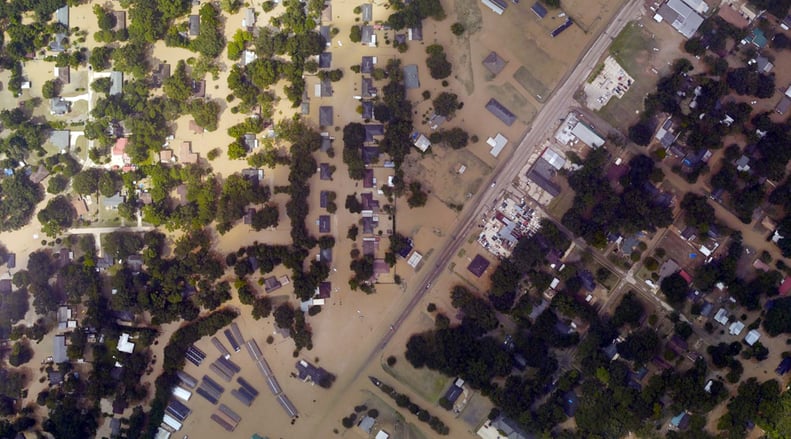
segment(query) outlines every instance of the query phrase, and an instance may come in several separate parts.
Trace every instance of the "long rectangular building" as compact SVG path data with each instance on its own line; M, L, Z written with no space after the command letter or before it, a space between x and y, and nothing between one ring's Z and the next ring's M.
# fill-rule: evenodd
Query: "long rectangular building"
M502 15L507 7L507 3L502 0L481 0L482 3L498 15Z

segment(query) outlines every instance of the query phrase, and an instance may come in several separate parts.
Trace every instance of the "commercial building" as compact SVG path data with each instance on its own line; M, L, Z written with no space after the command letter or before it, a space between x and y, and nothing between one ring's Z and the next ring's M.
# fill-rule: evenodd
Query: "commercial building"
M664 21L668 23L681 34L687 38L692 37L697 31L703 22L704 18L695 11L695 10L682 0L670 0L659 8L654 16L654 20L658 22Z

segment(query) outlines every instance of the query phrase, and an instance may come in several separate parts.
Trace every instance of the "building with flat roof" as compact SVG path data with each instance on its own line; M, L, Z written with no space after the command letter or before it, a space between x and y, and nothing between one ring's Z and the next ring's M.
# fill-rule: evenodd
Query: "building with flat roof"
M481 0L481 2L491 10L498 15L502 15L507 7L507 3L502 0Z
M413 134L413 143L416 148L422 152L426 152L431 145L431 143L428 138L424 135L416 132L417 136L416 138Z
M126 333L122 333L120 337L118 342L117 349L121 352L129 353L133 353L134 349L135 343L129 341L130 339L130 334Z
M490 154L497 158L507 144L508 140L506 137L499 133L498 132L494 138L490 137L487 140L487 144L491 147Z
M547 14L548 12L546 8L538 1L537 0L531 8L532 12L536 14L536 15L539 19L543 19Z
M490 262L486 258L479 254L477 254L467 267L467 270L477 277L480 278L482 275L490 265Z
M703 17L699 14L682 0L670 0L659 8L654 16L654 20L658 22L664 21L668 23L681 34L687 38L692 37L697 31L703 22Z

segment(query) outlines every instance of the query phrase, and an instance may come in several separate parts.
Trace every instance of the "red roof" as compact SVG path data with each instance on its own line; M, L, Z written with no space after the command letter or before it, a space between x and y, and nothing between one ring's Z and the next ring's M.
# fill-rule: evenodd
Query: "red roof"
M692 278L690 274L688 274L685 270L681 270L678 274L683 278L684 278L687 283L689 284L692 282Z
M780 286L778 290L780 295L784 295L791 291L791 276L787 276L784 280L782 284Z
M113 145L112 154L115 155L122 155L125 153L125 149L128 143L128 139L126 138L118 138L114 146Z

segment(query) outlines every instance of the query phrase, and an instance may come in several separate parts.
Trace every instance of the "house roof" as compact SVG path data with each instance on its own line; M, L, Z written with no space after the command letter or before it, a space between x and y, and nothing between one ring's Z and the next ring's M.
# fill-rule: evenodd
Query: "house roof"
M486 109L496 117L508 126L511 126L516 120L516 116L509 110L498 101L492 97L485 106Z
M542 158L539 158L533 167L526 176L530 179L545 191L554 197L560 194L561 190L560 186L553 182L556 171L554 167L548 162Z
M367 119L369 120L374 119L374 103L370 101L364 101L361 103L362 107L362 117L363 119Z
M318 220L319 226L319 232L322 233L330 233L331 229L330 215L320 215Z
M255 10L252 8L248 8L245 10L244 21L244 26L248 27L252 27L255 26L256 21L256 17Z
M332 126L334 118L333 117L333 106L321 106L319 109L319 125L324 126Z
M270 276L270 277L264 279L264 287L266 292L268 293L276 290L282 287L282 283L274 276Z
M407 32L408 36L408 39L412 41L423 41L422 27L415 27L413 28L409 28Z
M321 163L319 166L320 179L323 180L331 180L331 168L329 163Z
M1 280L0 281L0 294L4 294L2 295L8 294L12 292L12 281L9 279L3 279Z
M320 191L320 207L322 208L326 208L329 202L329 191Z
M490 262L486 258L479 254L478 253L475 257L467 267L467 270L473 274L477 277L480 278L482 275L490 265Z
M111 96L121 94L123 89L123 73L119 71L113 71L110 73L111 85L109 95Z
M319 298L323 298L325 299L330 297L331 296L332 288L332 283L330 282L325 281L320 283L318 288L319 292L318 296Z
M368 143L373 142L374 137L383 136L384 134L384 124L367 124L364 126L365 130L365 142Z
M504 59L499 56L495 51L492 51L482 62L486 69L490 71L495 76L499 74L505 67L507 63Z
M309 380L315 383L319 383L326 379L330 374L324 369L320 367L315 366L305 360L298 360L295 366L298 372L298 378L304 381Z
M455 380L445 393L444 397L451 403L455 403L463 392L463 387L457 385Z
M332 248L327 248L325 249L321 249L319 253L320 261L329 264L331 264L333 259L333 253Z
M374 170L370 168L366 168L364 171L363 182L364 188L369 189L374 187Z
M368 25L364 25L361 29L361 40L362 44L366 44L367 45L371 43L374 35L374 31L373 27Z
M373 5L370 3L362 3L364 4L360 5L361 9L362 21L365 22L369 22L373 21L373 15L372 13L373 9Z
M190 15L189 18L189 35L192 36L196 36L199 34L200 30L200 19L199 15Z
M53 356L53 362L58 363L62 363L68 361L67 349L65 342L65 335L56 335L54 339Z
M64 45L64 41L67 39L67 35L63 33L56 33L53 38L53 39L50 43L50 49L54 52L63 52L65 49Z
M373 428L375 423L375 419L369 416L366 416L362 418L362 420L358 423L358 427L362 430L367 434L370 434Z
M380 154L379 147L375 146L364 146L362 149L362 157L365 164L371 164L377 162Z
M54 115L62 115L68 113L70 108L69 103L60 97L50 98L51 113Z
M118 31L126 29L126 11L122 10L117 10L112 12L116 19L116 23L113 29L114 31Z
M532 11L537 15L539 19L543 19L547 14L548 13L547 9L539 2L537 0L531 8Z
M408 89L415 89L420 87L418 68L417 64L410 64L403 67L405 87Z
M670 0L657 10L657 14L655 18L659 17L658 21L666 21L681 34L687 38L692 37L703 22L703 18L685 3L681 0Z
M39 165L35 172L32 173L29 177L30 181L36 184L40 183L45 178L49 175L49 171L43 165Z
M191 142L185 141L181 143L180 147L179 162L187 164L194 164L198 162L198 154L191 151Z
M332 54L329 52L324 52L319 55L319 60L318 62L319 68L329 68L331 67L332 59Z
M117 193L110 197L101 196L101 204L106 208L116 208L123 203L124 199L120 193Z
M362 88L361 92L363 98L368 98L376 96L377 90L373 85L373 78L363 78L361 88Z
M360 72L365 74L369 74L373 72L375 63L376 57L370 56L362 56L361 61L360 68Z
M49 140L54 146L60 150L68 150L70 145L70 131L66 130L55 130L50 133Z
M67 27L69 26L69 7L70 6L66 5L59 8L55 11L55 17L58 23L62 24Z

